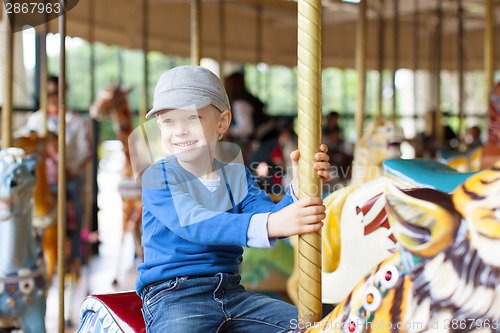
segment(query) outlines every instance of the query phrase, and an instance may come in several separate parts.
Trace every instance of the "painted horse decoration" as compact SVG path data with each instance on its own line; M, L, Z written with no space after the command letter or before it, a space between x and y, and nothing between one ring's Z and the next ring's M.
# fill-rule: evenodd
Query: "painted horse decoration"
M18 148L8 148L0 151L0 328L20 327L24 333L45 333L45 325L44 321L46 305L47 284L44 264L39 246L32 230L32 201L36 178L35 174L36 166L40 159L36 154L25 157L25 152Z
M297 324L295 332L335 332L356 333L376 331L390 333L436 331L468 333L472 331L491 332L500 332L500 290L498 286L500 279L500 171L500 160L493 167L470 177L450 195L431 189L420 189L404 192L394 186L389 186L385 192L390 224L400 247L397 253L374 268L332 312L319 323L311 324Z
M142 219L142 187L134 180L128 140L133 130L132 117L132 113L129 107L127 99L127 94L132 90L122 90L120 85L110 85L100 92L97 99L90 107L90 116L97 120L101 120L108 116L111 116L114 129L118 139L123 143L123 150L125 157L125 164L122 171L122 178L119 183L118 190L122 199L123 223L123 230L121 244L121 248L123 245L125 232L131 231L134 238L135 248L137 257L143 257L141 238L142 232L141 217ZM113 283L117 285L118 267L115 279ZM120 248L120 254L122 253Z

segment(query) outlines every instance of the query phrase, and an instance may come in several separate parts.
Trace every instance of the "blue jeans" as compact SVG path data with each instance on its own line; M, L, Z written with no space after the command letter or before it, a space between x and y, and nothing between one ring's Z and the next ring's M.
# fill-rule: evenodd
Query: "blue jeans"
M290 321L298 318L298 311L296 307L288 303L246 290L239 283L241 277L237 274L219 273L213 276L201 277L178 277L145 287L141 296L143 303L143 315L148 333L176 332L201 332L205 333L218 332L276 332L290 328Z

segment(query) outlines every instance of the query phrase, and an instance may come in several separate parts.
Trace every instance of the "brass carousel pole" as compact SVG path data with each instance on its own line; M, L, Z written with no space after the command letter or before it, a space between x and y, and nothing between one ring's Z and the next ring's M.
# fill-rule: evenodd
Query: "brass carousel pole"
M42 120L41 137L47 137L47 122L48 112L47 105L48 101L47 96L47 63L46 42L48 31L48 22L41 25L40 28L40 52L39 56L40 58L40 75L39 82L40 86L39 93L39 108L42 112Z
M256 45L256 55L255 62L258 66L262 61L263 42L262 27L262 6L258 5L256 8L256 41L255 39ZM260 71L257 71L258 76L257 77L258 86L261 98L266 93L267 95L265 84L265 74Z
M60 69L58 89L59 98L58 113L58 152L59 156L58 163L58 178L57 182L58 186L57 196L58 246L58 265L57 267L58 273L59 309L59 321L58 329L59 333L64 333L65 328L64 313L64 283L65 261L66 216L66 141L66 123L65 119L66 109L66 58L65 45L67 12L66 11L66 1L62 0L61 3L62 14L59 18L60 48Z
M219 68L220 78L224 77L224 72L225 52L225 46L226 48L225 41L226 43L225 36L225 0L219 0L219 41L220 45L219 52Z
M393 66L394 64L393 73L393 87L392 114L392 118L395 122L397 115L397 104L396 81L396 73L399 67L399 0L394 0L394 16L393 18L394 22L393 27L394 49L394 53Z
M84 222L89 231L95 230L93 228L93 223L94 194L97 188L96 181L93 180L96 179L96 161L93 161L87 165L85 173L85 182L86 186L84 188L85 198L84 215L85 217ZM89 86L90 94L89 105L95 100L95 51L94 44L95 14L95 0L89 0L89 13L88 40L90 48L89 60L90 82ZM91 119L91 141L96 152L97 150L97 140L96 136L97 130L96 126L97 122L95 119ZM85 242L85 251L86 261L89 262L92 251L92 247L90 242ZM87 293L90 294L90 289L89 285L90 277L90 269L86 269L88 274L86 287L87 289Z
M416 132L418 132L417 123L417 119L418 115L417 108L418 101L417 100L417 72L419 65L419 15L419 0L414 0L414 7L413 30L413 113L415 124Z
M378 64L379 80L379 84L377 112L377 118L382 120L383 96L383 78L382 73L383 75L384 61L384 45L385 39L384 32L385 28L384 15L384 0L380 0L380 6L378 14Z
M147 57L148 53L148 0L142 0L143 9L142 12L142 21L143 25L142 34L142 42L143 54L144 58L143 60L144 64L143 77L143 81L142 98L141 107L139 113L139 122L142 124L145 120L145 116L147 112L148 106L148 61Z
M444 142L444 132L443 127L441 123L442 116L441 107L441 87L440 83L441 61L441 56L442 52L441 48L442 32L442 20L443 16L442 5L442 0L438 0L437 15L437 20L436 35L435 46L436 50L435 54L436 58L436 69L434 81L435 81L435 96L436 110L434 124L435 122L435 135L438 145L438 146L442 146Z
M201 54L201 0L191 0L191 61L192 65L200 66Z
M464 77L463 40L464 36L463 23L463 9L462 0L457 0L457 7L458 33L457 41L458 69L458 87L459 91L458 98L458 108L459 124L457 132L457 136L460 144L460 148L465 150L464 144L465 130L464 97Z
M298 0L298 137L299 135L298 146L300 152L299 167L299 198L310 197L321 197L321 183L319 177L312 167L314 160L314 155L318 150L320 144L321 126L321 0ZM300 323L311 323L318 322L322 316L321 285L321 235L320 231L312 233L300 235L298 244L299 284L298 297L299 319Z
M485 29L484 52L485 72L486 86L486 90L487 94L494 84L495 56L494 31L494 0L486 0L486 16Z
M1 116L2 123L1 128L1 139L2 149L4 149L12 146L12 124L13 102L13 72L14 60L13 62L14 43L13 38L14 14L11 14L9 18L5 10L3 16L5 32L5 45L4 45L6 53L5 61L4 84L4 92Z
M365 114L365 104L366 82L366 41L367 27L366 20L367 0L361 0L360 2L358 26L357 28L356 51L356 68L358 77L357 96L357 106L355 116L356 136L357 140L360 140L363 133Z

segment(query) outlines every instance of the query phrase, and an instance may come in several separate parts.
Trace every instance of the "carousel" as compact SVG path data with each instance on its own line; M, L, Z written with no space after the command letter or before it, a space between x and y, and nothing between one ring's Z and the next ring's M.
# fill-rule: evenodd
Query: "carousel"
M65 0L41 2L39 14L28 15L16 1L6 1L2 17L2 71L0 185L0 332L146 332L141 299L123 274L126 235L131 234L134 261L142 261L142 191L139 174L159 158L148 149L156 144L146 135L148 126L144 119L150 107L149 51L188 57L193 65L208 64L221 77L245 63L296 67L296 126L299 161L299 198L322 197L327 212L322 230L285 240L288 251L280 260L289 263L287 276L275 277L258 251L245 250L243 262L254 263L243 269L259 269L272 285L282 287L277 296L298 306L298 320L292 319L288 332L412 332L435 331L500 333L500 85L495 83L496 19L500 8L494 0L325 0L321 1L245 0L194 1ZM323 100L328 92L322 91L322 74L327 67L356 68L353 157L348 176L325 188L312 166L315 152L326 137L322 137ZM83 38L91 44L88 114L80 113L86 124L73 130L92 147L93 156L85 159L85 176L77 189L84 199L80 210L72 199L71 174L74 153L70 147L67 94L68 72L72 68L66 57L66 36ZM98 42L143 51L139 109L129 103L130 90L116 80L96 93L94 44ZM19 113L28 114L15 105L26 93L20 92L15 73L20 71L18 58L23 52L16 40L29 24L37 33L36 94L41 98L35 109L41 114L39 132L19 130ZM105 231L119 236L113 245L117 250L111 265L94 265L94 273L102 283L99 288L80 287L94 257L104 255L92 242L104 237L98 199L105 198L97 189L98 179L115 179L113 207L105 218L117 221ZM111 122L122 162L105 176L98 176L99 127L102 121ZM50 114L51 93L46 42L48 33L59 33L57 103L58 114ZM467 111L467 102L478 87L466 83L467 73L482 75L483 115ZM456 99L455 136L452 150L446 137L447 119L442 100L448 94ZM466 146L466 119L472 116L482 121L484 144ZM374 112L367 113L367 71L378 71ZM397 70L412 70L412 94L398 94ZM74 230L86 230L78 234L85 257L82 262L73 260ZM392 93L388 99L382 78L390 76ZM410 140L404 138L407 132L426 132L427 141L416 135ZM402 142L413 148L409 158L402 155ZM409 108L404 120L399 113ZM102 282L102 276L109 277L109 283ZM110 273L103 275L95 267Z

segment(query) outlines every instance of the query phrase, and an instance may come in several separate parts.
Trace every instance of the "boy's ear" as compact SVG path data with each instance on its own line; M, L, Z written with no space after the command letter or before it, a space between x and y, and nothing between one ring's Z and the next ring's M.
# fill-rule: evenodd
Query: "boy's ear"
M220 113L218 128L217 131L220 134L224 134L228 129L231 123L232 116L230 110L226 110Z

